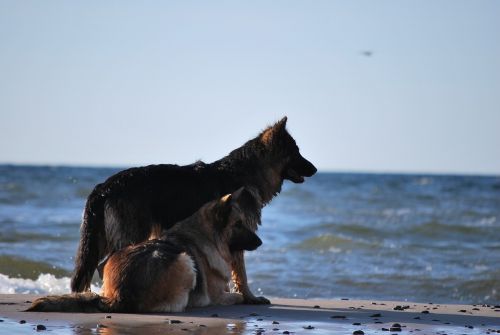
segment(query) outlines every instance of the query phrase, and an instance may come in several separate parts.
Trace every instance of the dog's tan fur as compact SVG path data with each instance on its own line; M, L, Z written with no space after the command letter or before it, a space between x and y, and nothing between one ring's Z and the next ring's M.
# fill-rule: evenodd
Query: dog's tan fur
M104 267L103 274L103 287L101 295L85 293L40 298L34 302L28 311L66 311L141 312L182 312L187 306L198 307L216 304L226 305L244 302L242 293L228 293L228 283L231 278L231 270L234 253L244 249L252 250L259 246L261 241L247 226L256 228L260 214L260 204L250 191L241 188L232 195L207 203L191 217L175 225L158 239L149 240L120 250L110 256Z

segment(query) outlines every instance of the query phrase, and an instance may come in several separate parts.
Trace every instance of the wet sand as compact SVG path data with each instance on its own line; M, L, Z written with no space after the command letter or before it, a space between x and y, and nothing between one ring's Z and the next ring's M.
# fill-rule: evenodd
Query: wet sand
M312 334L450 334L487 334L500 333L500 306L478 305L452 305L385 301L337 300L271 299L273 305L258 305L215 306L204 308L191 309L183 313L147 314L113 314L53 313L23 312L38 295L0 295L0 334L32 334L36 331L54 334Z

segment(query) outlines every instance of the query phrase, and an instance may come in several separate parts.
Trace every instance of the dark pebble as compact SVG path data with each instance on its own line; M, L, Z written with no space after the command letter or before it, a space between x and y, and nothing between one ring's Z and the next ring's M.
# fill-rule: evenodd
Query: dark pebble
M42 330L46 330L46 327L43 325L40 324L36 326L36 330L38 331Z
M383 316L379 313L375 313L377 314L373 314L369 317L376 318Z
M274 328L271 330L275 331L279 331L279 328Z
M477 308L473 308L472 310L479 311L481 309Z
M471 325L467 325L464 327L471 329L475 328Z
M373 323L377 324L381 324L384 322L380 321L376 321Z
M361 330L357 330L352 333L354 335L364 335L364 332Z
M387 328L383 328L380 330L385 331L389 331L389 329Z
M263 321L263 319L262 318L258 318L257 321Z
M206 325L202 324L200 324L199 327L208 327Z
M290 332L288 331L283 331L283 334L290 334Z
M418 320L422 319L418 316L416 317L412 318Z
M220 316L216 313L215 313L210 316L212 317L218 317Z
M425 310L420 313L424 314L429 314L430 312L426 310Z
M254 312L253 312L248 315L252 316L259 316L259 314Z
M341 298L341 300L350 300L347 298Z
M111 319L113 317L111 315L107 315L106 317L107 319Z
M411 307L407 305L403 306L398 305L392 309L395 310L403 311L410 308Z
M302 328L310 330L314 329L316 328L310 325L306 326L305 326Z
M335 316L331 316L330 318L335 319L346 319L346 316L338 315L333 315Z
M354 322L356 323L352 323L352 325L358 325L358 326L362 324L358 322Z
M178 324L182 323L182 321L178 320L169 320L169 323L172 324Z
M395 327L391 327L390 330L392 332L400 332L401 330L401 328Z
M440 320L436 319L431 320L435 322L440 322Z
M26 320L20 320L19 323L21 324L25 324L26 322Z
M391 327L396 328L401 328L401 325L398 323L394 323L394 325L393 323Z
M273 321L272 324L279 324L279 322L277 321Z
M32 303L32 301L26 300L25 303Z
M313 308L318 309L322 308L318 305L314 305Z
M0 322L4 322L4 320L0 319Z
M466 313L468 311L466 310L459 310L459 312Z

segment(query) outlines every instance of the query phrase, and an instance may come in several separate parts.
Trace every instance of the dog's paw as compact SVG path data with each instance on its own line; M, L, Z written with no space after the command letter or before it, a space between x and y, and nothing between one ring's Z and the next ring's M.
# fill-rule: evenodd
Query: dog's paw
M251 297L245 297L244 303L247 304L269 304L272 302L266 298L262 296L258 297L253 296Z

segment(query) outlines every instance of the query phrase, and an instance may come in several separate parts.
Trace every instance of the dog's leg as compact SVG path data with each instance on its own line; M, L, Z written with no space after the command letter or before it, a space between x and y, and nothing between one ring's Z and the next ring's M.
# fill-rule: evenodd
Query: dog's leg
M244 298L242 294L238 293L232 293L224 292L220 297L219 301L218 299L218 304L223 305L228 305L241 304L244 302Z
M244 303L249 304L270 304L270 302L267 298L263 297L255 297L248 286L245 266L244 259L244 251L237 251L232 253L232 278L235 285L236 291L241 293L244 299Z

